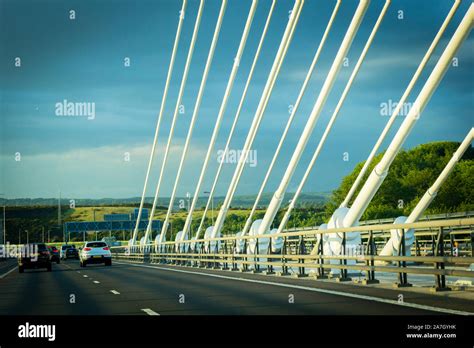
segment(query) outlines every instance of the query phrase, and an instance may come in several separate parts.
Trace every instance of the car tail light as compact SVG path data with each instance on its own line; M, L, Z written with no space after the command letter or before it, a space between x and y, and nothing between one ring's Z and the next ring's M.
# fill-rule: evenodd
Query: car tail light
M109 250L109 247L104 247L103 250Z
M82 250L87 251L93 250L91 249L92 248L86 247Z

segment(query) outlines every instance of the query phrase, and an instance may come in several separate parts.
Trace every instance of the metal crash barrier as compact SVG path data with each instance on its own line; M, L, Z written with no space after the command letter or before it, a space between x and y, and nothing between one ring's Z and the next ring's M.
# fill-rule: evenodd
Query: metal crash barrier
M407 224L391 224L369 225L348 228L318 229L282 233L277 236L269 234L246 236L228 236L213 238L163 242L158 245L154 243L143 246L123 246L111 247L114 259L130 262L165 264L224 270L293 276L297 277L332 278L338 281L351 280L351 275L355 272L366 277L359 280L361 284L369 284L378 283L377 275L383 273L398 273L397 287L411 286L407 275L433 275L434 290L449 290L445 277L474 278L474 272L470 265L474 263L473 247L474 225L474 217L456 219L425 221ZM378 254L376 241L383 240L393 230L403 231L397 255L382 256ZM324 255L323 241L330 235L343 234L342 250L340 255ZM354 248L349 248L344 244L346 233L357 232L363 236L361 244ZM415 241L409 250L405 246L405 233L410 230L414 231ZM434 244L422 250L416 241ZM242 252L236 252L238 244L243 242ZM452 234L456 234L457 245L453 246ZM273 245L279 244L278 238L281 246L278 251L274 251ZM458 238L461 233L470 238Z

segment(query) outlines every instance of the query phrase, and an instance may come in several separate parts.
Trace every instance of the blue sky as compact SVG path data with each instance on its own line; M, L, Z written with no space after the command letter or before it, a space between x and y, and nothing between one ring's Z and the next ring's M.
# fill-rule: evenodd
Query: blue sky
M23 1L3 0L0 4L0 84L1 88L0 127L1 192L8 198L55 197L60 188L66 198L115 198L140 196L177 24L181 2L173 0L145 1L118 0L114 1ZM380 114L381 102L398 101L452 5L452 1L412 0L394 0L391 5L334 127L305 187L306 192L331 191L351 171L356 163L365 159L388 119ZM258 164L254 168L247 165L236 195L257 193L289 115L288 106L294 103L336 1L307 0L286 59L283 65L253 147L257 152ZM457 54L459 66L450 68L404 146L408 148L430 141L461 141L473 123L474 42L471 34ZM205 91L178 195L193 192L210 137L250 5L251 0L229 0L217 48ZM342 5L266 191L271 193L278 185L357 5L358 1L344 0ZM179 117L161 196L170 195L220 5L218 0L207 0L183 101L186 112ZM268 33L231 147L236 150L242 147L293 4L291 0L278 0ZM293 192L298 184L384 2L373 0L348 55L350 66L342 68L289 188ZM271 1L260 0L251 31L204 186L209 188L217 168L217 151L223 148L246 80ZM171 121L198 6L198 0L190 0L188 6L160 135L158 152L147 196L152 196ZM435 53L409 98L412 103L471 2L465 1L458 10ZM82 117L59 117L55 115L55 104L65 99L72 102L94 102L96 110L95 120ZM224 195L236 165L226 164L216 195ZM395 133L403 117L399 117L388 139ZM75 10L76 20L69 20L69 10ZM124 57L130 57L131 67L124 67ZM15 57L21 58L21 67L15 67ZM343 161L343 152L349 152L349 161ZM15 161L15 153L21 153L21 161ZM130 161L123 160L126 152L130 154ZM399 10L403 11L403 20L398 19Z

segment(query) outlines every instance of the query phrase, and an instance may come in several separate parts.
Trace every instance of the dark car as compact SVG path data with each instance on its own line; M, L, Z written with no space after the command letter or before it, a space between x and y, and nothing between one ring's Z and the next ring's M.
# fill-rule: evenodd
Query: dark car
M48 248L50 252L51 256L51 260L52 262L56 262L58 265L60 262L60 254L58 249L54 246L48 246Z
M44 243L34 243L32 244L27 244L22 247L19 254L18 259L19 272L23 273L25 269L40 268L46 268L49 273L52 270L51 255L47 247Z
M60 254L60 258L64 260L68 259L69 258L73 258L78 259L79 257L78 251L77 250L74 245L68 245L66 244L61 246Z
M76 249L74 245L70 246L72 247L66 249L65 254L65 259L79 259L79 253L77 249Z

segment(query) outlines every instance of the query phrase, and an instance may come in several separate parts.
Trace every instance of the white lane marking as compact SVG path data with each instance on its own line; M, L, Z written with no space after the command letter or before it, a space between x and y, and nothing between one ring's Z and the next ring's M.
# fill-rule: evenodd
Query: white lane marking
M144 308L146 309L140 309L144 312L151 316L157 316L161 315L157 313L149 308Z
M99 284L101 282L94 280L93 282L97 284Z
M121 293L115 290L110 290L110 292L116 295L119 295Z
M17 269L17 266L14 267L5 273L1 275L0 274L0 279L2 279L6 277L6 276L12 272Z
M470 312L449 309L413 303L403 302L399 302L396 300L392 300L370 296L338 291L316 288L302 286L290 284L272 282L253 279L239 278L201 272L197 272L175 269L164 267L135 264L115 261L118 263L125 264L132 266L157 269L183 273L193 274L225 279L255 283L278 286L282 287L299 289L304 290L329 294L378 302L407 307L443 313L461 315L474 315L474 313Z
M87 278L89 276L87 275L83 275L83 277Z

